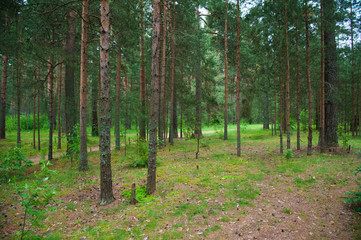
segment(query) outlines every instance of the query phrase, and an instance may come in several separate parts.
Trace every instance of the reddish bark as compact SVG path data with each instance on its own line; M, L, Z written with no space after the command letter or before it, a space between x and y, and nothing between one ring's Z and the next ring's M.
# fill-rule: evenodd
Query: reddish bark
M79 171L88 171L87 146L87 55L88 49L87 51L88 31L88 0L82 0L82 23L81 46L81 50L80 81L80 152Z

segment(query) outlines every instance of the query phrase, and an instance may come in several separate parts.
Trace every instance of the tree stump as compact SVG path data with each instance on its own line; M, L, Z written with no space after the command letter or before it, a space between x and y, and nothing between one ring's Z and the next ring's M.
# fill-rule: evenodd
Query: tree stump
M137 184L133 183L131 189L131 195L130 204L135 205L137 203L136 196L136 185Z

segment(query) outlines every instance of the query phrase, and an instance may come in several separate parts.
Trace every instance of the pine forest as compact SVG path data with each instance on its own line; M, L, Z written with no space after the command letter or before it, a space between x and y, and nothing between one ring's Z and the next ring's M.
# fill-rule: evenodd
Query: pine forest
M361 0L30 0L1 0L0 7L0 239L249 239L361 239Z

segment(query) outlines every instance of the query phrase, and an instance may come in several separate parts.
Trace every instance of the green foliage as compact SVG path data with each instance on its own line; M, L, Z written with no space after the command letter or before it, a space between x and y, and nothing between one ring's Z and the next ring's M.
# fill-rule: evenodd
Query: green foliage
M291 150L293 149L287 149L284 154L284 157L289 160L289 159L293 158L294 154L295 153Z
M80 129L79 124L75 124L77 125L74 125L73 132L68 134L67 136L68 140L68 149L67 156L72 162L73 160L74 159L79 159L80 149L80 137L79 139L80 133Z
M345 133L344 128L342 125L338 125L337 130L337 134L338 132L339 137L341 140L343 148L346 149L348 148L350 139L351 139L349 135Z
M353 191L349 191L344 194L348 195L349 196L344 198L346 203L353 204L354 204L353 209L358 212L361 212L361 183L358 188L358 190ZM356 175L361 172L361 166L359 166L359 167L355 169L354 174ZM357 154L359 160L361 157L361 151L358 151L354 154Z
M137 154L134 159L134 161L132 164L133 167L147 167L148 165L148 144L146 140L138 139L137 142Z
M1 158L0 163L0 182L9 181L10 177L14 175L22 175L24 174L24 170L32 165L32 163L25 155L21 149L21 148L16 147L11 149Z
M154 196L147 196L146 191L146 185L142 185L144 186L137 187L136 190L136 199L139 204L151 202L155 199ZM121 195L130 200L131 198L131 191L130 189L126 189Z
M20 127L22 131L27 130L32 130L33 128L33 116L31 115L26 116L22 115L20 117ZM6 119L6 131L17 131L17 117L15 116L7 116ZM49 123L48 116L46 115L40 115L39 117L39 121L40 129L45 129L49 128ZM36 126L35 126L37 130L37 118L36 120Z
M13 186L20 198L20 203L24 211L24 218L23 227L21 233L21 238L27 235L31 234L31 231L25 231L26 221L30 221L31 225L38 226L42 226L41 222L46 218L46 213L50 210L56 210L56 208L50 205L57 202L54 198L56 194L55 188L50 186L49 181L48 181L51 176L57 173L57 171L51 170L47 167L52 164L48 161L42 161L42 167L40 173L35 173L36 179L31 182L27 182L23 185L18 185L15 178Z

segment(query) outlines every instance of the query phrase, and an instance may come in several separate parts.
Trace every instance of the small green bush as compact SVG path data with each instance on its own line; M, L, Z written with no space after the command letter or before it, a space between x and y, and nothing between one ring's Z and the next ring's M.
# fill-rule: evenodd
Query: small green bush
M24 185L16 183L16 179L13 179L13 187L16 191L20 198L20 203L24 211L24 223L22 227L22 230L17 233L17 235L21 235L21 239L28 236L32 234L32 232L25 229L26 225L26 221L30 221L31 225L36 226L42 226L42 222L46 217L46 213L50 210L55 210L57 209L50 204L58 202L54 198L56 194L55 188L50 186L48 182L49 178L57 172L48 168L51 162L42 160L42 165L41 172L35 174L36 180L31 182L27 181Z
M146 185L142 185L144 186L137 187L136 190L136 198L137 202L141 204L141 203L145 203L153 201L155 199L154 196L147 196L146 191ZM131 191L130 189L126 189L121 195L130 200L131 198Z
M290 159L293 158L294 154L295 153L291 150L293 149L287 149L284 154L284 156L286 159Z
M148 144L146 140L138 139L137 142L137 154L134 158L134 162L132 164L133 167L147 167L148 165Z
M31 167L32 163L25 155L22 151L21 148L16 147L11 149L1 158L0 163L0 180L1 182L10 181L8 180L12 177L11 176L23 175L26 168Z

